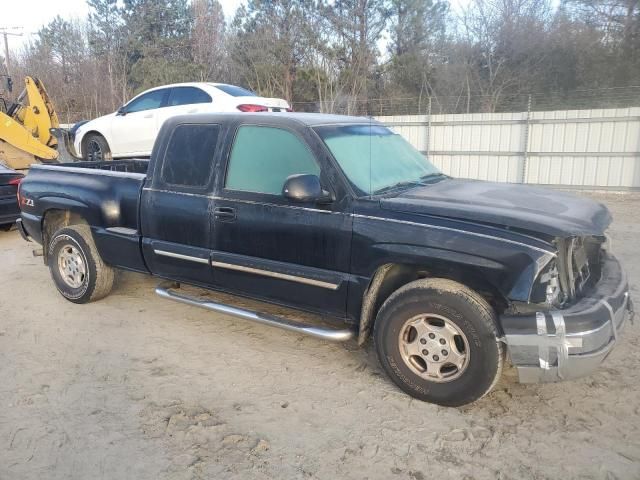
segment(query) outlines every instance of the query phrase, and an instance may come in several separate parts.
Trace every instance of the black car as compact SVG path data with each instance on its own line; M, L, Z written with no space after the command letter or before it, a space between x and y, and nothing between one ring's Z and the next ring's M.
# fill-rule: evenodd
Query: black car
M24 175L1 164L0 165L0 230L8 230L12 225L20 217L20 210L17 198L18 187Z
M21 234L44 245L44 258L58 291L68 300L80 304L106 297L113 285L115 268L142 272L166 279L155 291L165 298L334 341L345 341L357 335L360 345L372 335L380 362L392 380L414 397L444 405L463 405L484 396L499 378L507 353L523 382L569 379L590 373L607 357L632 309L624 270L609 249L606 232L612 218L606 208L595 201L541 188L458 179L443 174L400 136L371 119L328 115L267 113L249 115L217 114L174 117L163 124L150 159L34 166L21 185ZM321 314L341 327L333 328L304 324L186 294L177 288L177 281Z

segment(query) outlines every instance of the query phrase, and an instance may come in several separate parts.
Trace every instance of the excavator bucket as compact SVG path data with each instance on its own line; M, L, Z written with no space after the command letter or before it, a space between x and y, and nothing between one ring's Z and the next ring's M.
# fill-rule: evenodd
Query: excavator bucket
M55 160L57 157L57 151L52 147L42 143L35 135L22 124L4 113L0 113L0 139L8 144L25 152L33 157L37 157L46 160ZM49 131L47 129L47 135L50 135Z
M58 117L53 105L42 83L37 79L25 77L25 88L14 105L6 113L0 111L0 161L15 169L27 169L31 163L58 161L62 151L66 160L73 161L75 158L69 149L68 135L65 141L59 142L58 138L64 138L64 131L60 129Z
M80 157L76 156L75 149L71 138L70 133L67 129L59 128L51 128L50 133L56 138L57 144L58 162L65 163L83 160Z

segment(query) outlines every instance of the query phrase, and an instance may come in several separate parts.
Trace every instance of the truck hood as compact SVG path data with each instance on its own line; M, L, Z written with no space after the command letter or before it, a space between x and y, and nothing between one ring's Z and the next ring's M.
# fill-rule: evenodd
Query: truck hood
M612 221L607 207L590 199L553 190L523 185L448 178L439 182L424 186L412 188L392 198L381 199L381 208L394 211L452 218L526 230L532 232L561 237L576 235L602 235Z

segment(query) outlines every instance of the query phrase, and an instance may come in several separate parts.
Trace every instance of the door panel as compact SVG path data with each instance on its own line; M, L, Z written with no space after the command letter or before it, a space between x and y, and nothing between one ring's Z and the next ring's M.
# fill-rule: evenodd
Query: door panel
M149 172L151 184L143 188L141 203L141 219L144 257L151 272L157 275L187 282L210 286L213 278L210 262L211 226L211 217L214 201L211 191L215 177L214 172L218 154L216 150L220 131L219 125L203 123L199 124L190 123L185 125L176 125L169 138L163 138L160 151L165 152L164 158L154 164L154 172Z
M285 198L280 192L288 175L304 173L319 175L327 183L322 162L317 157L307 130L286 129L261 125L241 125L236 132L234 143L226 155L229 159L225 177L220 179L220 193L216 200L212 233L212 257L214 282L222 288L270 301L344 317L348 285L352 219L341 197L330 205L321 206L310 203L296 203Z
M134 99L124 107L124 114L115 115L111 122L111 148L114 155L118 156L134 154L140 152L151 152L155 140L159 130L158 117L158 112L165 103L169 90L164 88L146 93Z
M213 232L215 250L212 255L214 282L226 290L234 291L272 301L329 313L339 316L344 315L347 292L351 234L351 216L335 212L259 202L246 202L239 199L223 199L217 199L216 208L226 207L235 209L235 219L228 222L215 217Z
M150 110L148 111L136 112L127 114L123 116L119 115L113 118L111 128L112 136L111 145L112 153L117 156L130 155L139 152L151 152L158 131L156 123L156 116L157 110Z
M191 86L186 86L182 87L171 87L165 107L158 109L157 116L158 130L168 118L179 115L187 114L200 113L210 111L211 101L211 96L199 88Z
M209 213L212 200L205 195L181 195L175 192L145 188L142 195L141 207L143 212L156 212L160 214L142 216L142 228L144 233L143 253L149 269L153 274L174 279L203 284L210 284L212 280L212 273L209 261L210 254L209 243Z
M251 273L260 276L279 279L324 288L331 290L337 290L342 286L342 282L345 281L345 275L337 272L284 262L275 261L249 256L227 253L216 251L211 262L213 267L229 270Z

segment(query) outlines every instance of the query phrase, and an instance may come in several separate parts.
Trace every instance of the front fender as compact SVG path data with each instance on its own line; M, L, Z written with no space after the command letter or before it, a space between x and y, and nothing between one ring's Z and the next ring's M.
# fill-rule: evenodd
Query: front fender
M397 264L423 266L427 271L434 270L447 277L447 269L456 268L464 272L471 269L492 286L509 302L513 301L528 302L537 275L555 255L555 248L547 242L515 232L484 225L478 225L447 219L430 218L428 224L413 216L405 216L401 218L380 217L378 210L364 211L355 215L353 227L352 272L357 278L370 281L378 268L385 264ZM464 276L459 281L465 282Z
M540 271L555 256L549 252L539 257L531 258L524 254L510 257L511 261L507 264L488 258L463 252L450 251L431 247L397 244L384 244L375 246L380 252L387 252L383 256L394 261L380 264L371 276L362 296L360 311L358 344L362 346L368 337L378 310L386 298L396 289L407 283L423 276L430 276L454 279L479 291L492 291L501 297L501 301L508 305L523 298L529 298L531 291Z
M386 264L403 264L423 267L426 271L447 276L447 271L454 271L473 273L485 281L508 302L516 301L528 302L538 274L554 256L551 252L545 253L538 250L512 249L505 245L500 257L496 257L495 253L491 256L446 249L426 246L419 246L407 244L390 244L386 243L373 246L381 260L374 270ZM470 251L479 252L482 250L476 249Z
M81 130L83 131L76 131L76 132L73 139L73 144L76 155L80 158L84 158L84 153L82 150L82 146L84 138L88 132L88 129L87 131Z
M84 153L82 150L82 143L85 137L90 133L96 133L104 137L109 145L112 145L110 132L111 119L112 121L111 114L85 123L75 132L74 141L74 147L76 152L79 157L83 157Z

